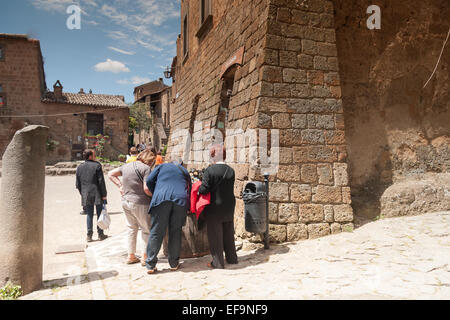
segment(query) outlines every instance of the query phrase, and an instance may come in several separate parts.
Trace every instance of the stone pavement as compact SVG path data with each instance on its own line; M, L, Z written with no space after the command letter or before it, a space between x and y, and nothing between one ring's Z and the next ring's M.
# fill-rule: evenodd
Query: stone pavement
M102 242L97 242L89 246L86 252L84 263L74 266L74 272L67 277L46 281L44 289L27 295L21 299L210 299L404 299L450 299L450 212L446 211L411 217L392 218L369 223L351 232L332 235L318 239L275 245L266 250L247 243L238 251L239 265L227 265L225 270L208 270L205 264L210 261L210 256L194 259L185 259L179 271L171 272L166 259L162 259L158 265L159 272L147 276L145 268L139 265L126 265L126 234L121 232Z

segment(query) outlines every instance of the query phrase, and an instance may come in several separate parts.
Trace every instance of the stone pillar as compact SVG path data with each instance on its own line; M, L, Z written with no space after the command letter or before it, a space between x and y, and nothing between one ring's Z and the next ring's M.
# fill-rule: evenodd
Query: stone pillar
M3 156L3 162L0 197L0 286L4 285L9 280L16 285L21 285L24 295L40 288L42 282L43 266L43 216L45 179L46 141L48 134L48 127L32 125L16 132L11 142L8 146Z
M279 242L315 238L342 231L353 227L353 213L351 205L350 189L348 185L347 158L343 109L334 23L334 6L331 0L270 0L267 32L265 42L263 65L260 70L261 90L257 106L259 128L280 129L280 164L275 181L270 184L270 231L273 241Z

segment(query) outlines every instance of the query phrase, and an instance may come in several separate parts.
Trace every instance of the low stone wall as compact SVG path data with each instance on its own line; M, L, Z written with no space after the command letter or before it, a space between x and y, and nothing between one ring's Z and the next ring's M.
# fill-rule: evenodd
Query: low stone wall
M417 178L406 178L394 184L385 190L381 198L381 218L423 214L429 212L445 211L450 210L450 173L443 173L441 174L430 174Z

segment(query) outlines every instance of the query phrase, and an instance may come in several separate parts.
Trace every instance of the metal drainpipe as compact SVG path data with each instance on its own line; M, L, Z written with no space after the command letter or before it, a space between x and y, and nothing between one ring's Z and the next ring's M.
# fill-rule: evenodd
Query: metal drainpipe
M269 237L269 173L264 173L264 179L266 191L266 230L264 234L264 247L265 249L269 249L270 248Z

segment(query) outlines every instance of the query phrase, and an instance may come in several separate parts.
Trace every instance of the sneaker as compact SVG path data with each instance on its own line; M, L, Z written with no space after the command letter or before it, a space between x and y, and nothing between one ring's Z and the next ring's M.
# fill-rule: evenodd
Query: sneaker
M88 235L87 238L87 242L92 242L93 241L92 236L93 235Z
M104 234L99 234L98 238L101 242L102 241L108 238L108 236Z

